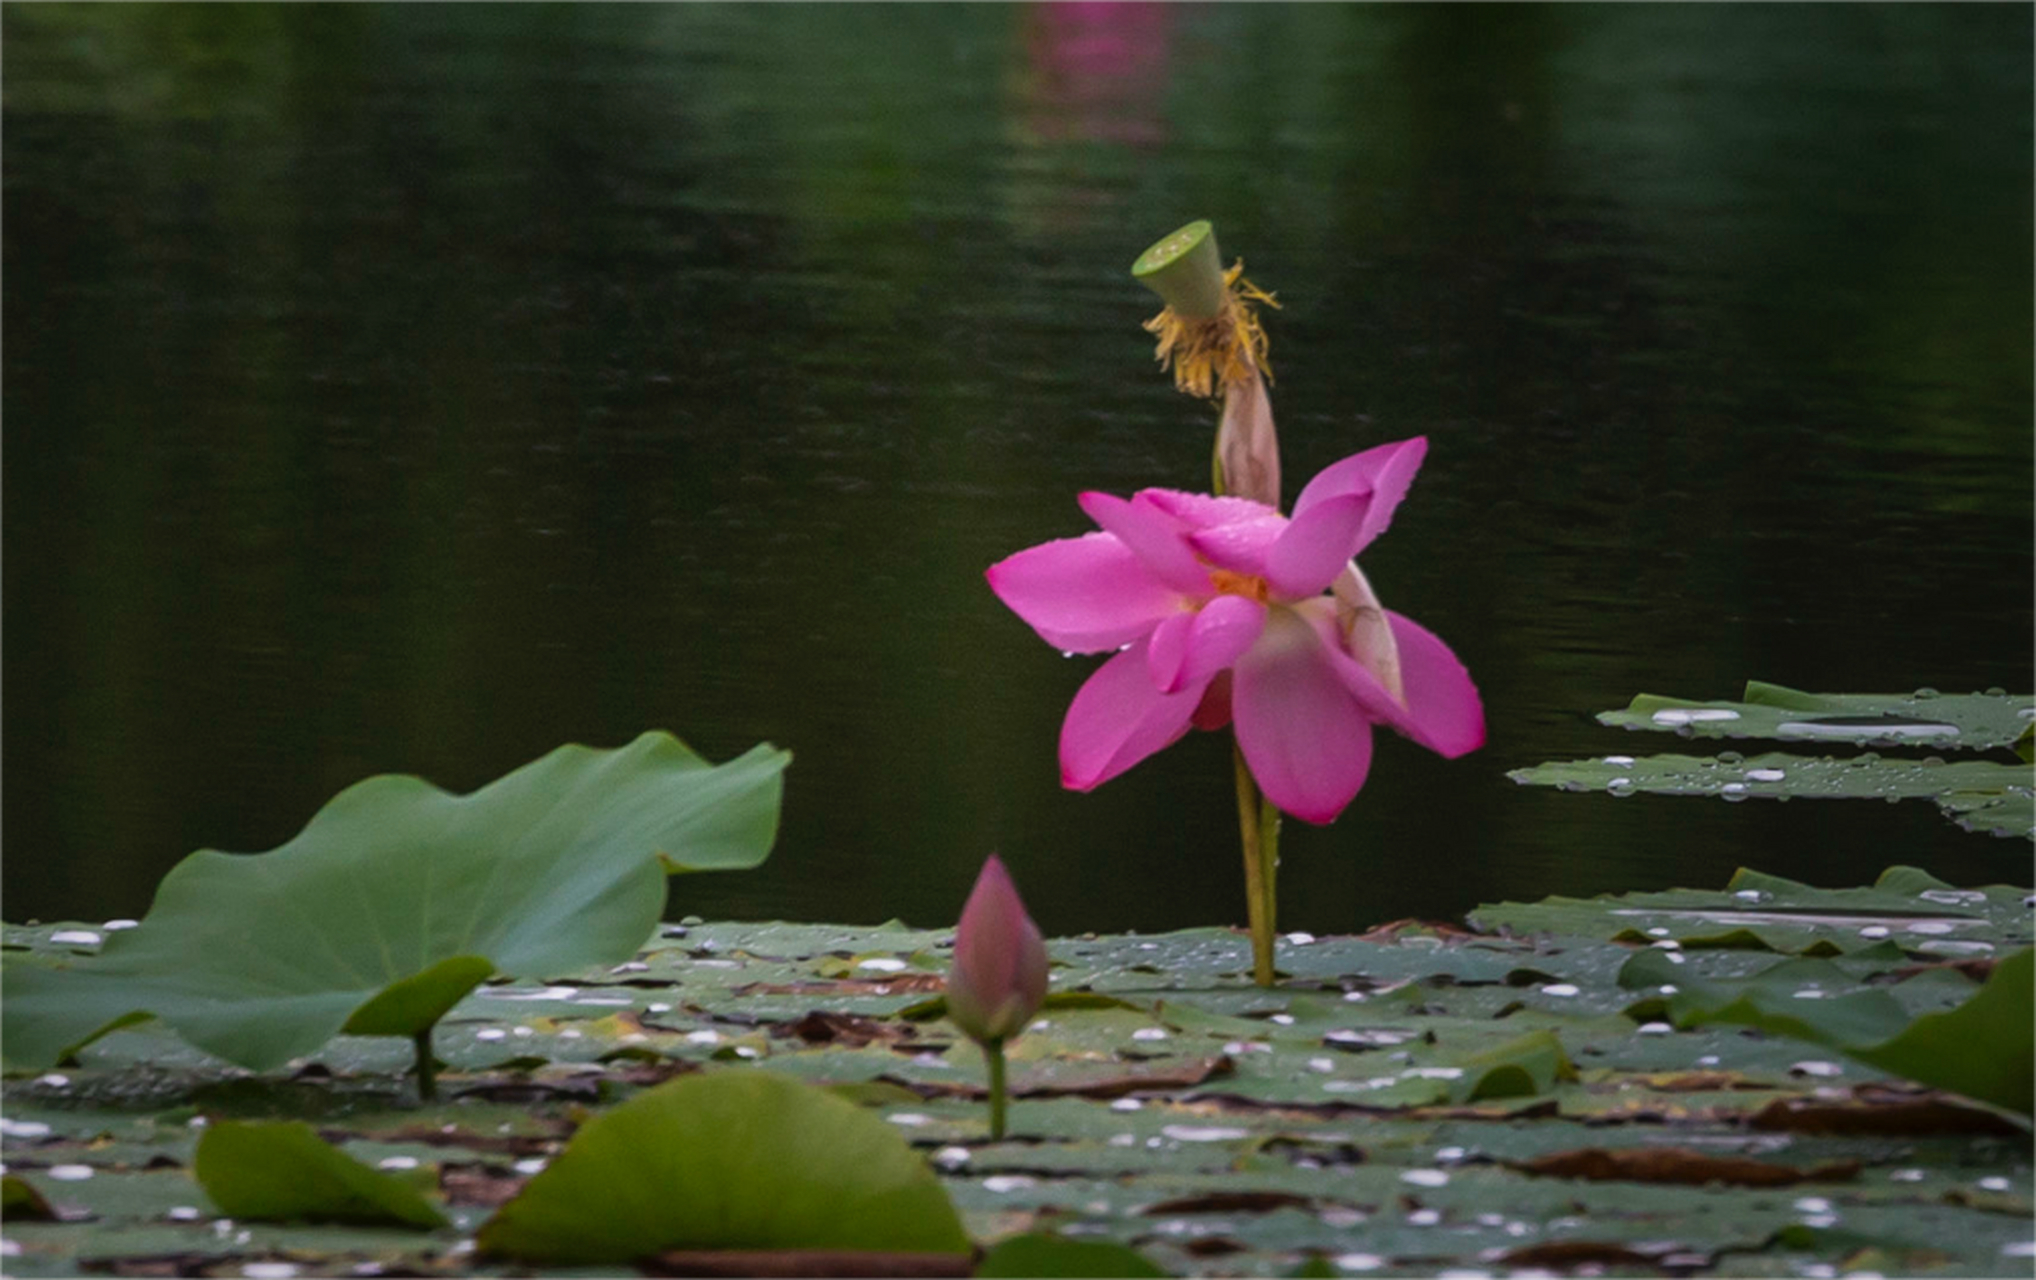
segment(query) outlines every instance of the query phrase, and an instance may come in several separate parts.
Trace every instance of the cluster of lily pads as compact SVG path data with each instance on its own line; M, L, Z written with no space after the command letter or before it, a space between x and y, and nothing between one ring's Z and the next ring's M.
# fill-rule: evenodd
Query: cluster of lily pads
M1967 830L2036 840L2036 781L2030 770L2036 736L2036 699L1995 690L1950 696L1925 687L1907 695L1815 694L1750 680L1740 700L1694 701L1640 694L1627 709L1600 713L1600 723L1633 731L1671 732L1690 740L1765 739L1795 746L1925 750L1928 754L1883 756L1872 749L1841 756L1772 751L1750 756L1727 750L1711 757L1669 754L1636 757L1621 754L1514 770L1508 775L1519 783L1626 796L1638 793L1714 796L1729 801L1765 798L1933 799L1946 816ZM1982 758L1947 762L1939 752L2012 753L2014 761Z
M248 1274L508 1271L566 1266L832 1274L1345 1274L1600 1268L1693 1274L2000 1273L2026 1266L2029 1244L2030 915L2025 888L1962 889L1900 867L1865 889L1825 890L1746 871L1722 889L1486 905L1460 926L1404 921L1355 937L1287 935L1276 988L1253 983L1249 940L1230 929L1046 940L1053 981L1036 1015L1011 1042L1009 1133L993 1138L982 1105L991 1081L945 994L957 931L778 924L670 923L625 962L478 987L441 1021L442 1101L420 1105L390 1084L402 1042L345 1035L260 1077L225 1067L155 1022L127 1026L79 1050L74 1064L10 1086L6 1131L11 1271L174 1269ZM78 925L7 930L18 962L82 960Z

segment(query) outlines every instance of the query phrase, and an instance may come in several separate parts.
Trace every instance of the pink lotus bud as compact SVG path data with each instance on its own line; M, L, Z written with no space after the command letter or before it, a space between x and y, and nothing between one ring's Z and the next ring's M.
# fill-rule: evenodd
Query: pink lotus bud
M991 855L986 861L963 910L957 930L954 959L947 981L948 1018L978 1043L998 1044L1021 1031L1040 1007L1048 988L1048 960L1040 931L1029 916L1011 878L998 857Z
M1255 371L1248 379L1227 386L1216 442L1216 457L1223 494L1246 498L1277 510L1281 504L1279 447L1270 404L1263 380Z

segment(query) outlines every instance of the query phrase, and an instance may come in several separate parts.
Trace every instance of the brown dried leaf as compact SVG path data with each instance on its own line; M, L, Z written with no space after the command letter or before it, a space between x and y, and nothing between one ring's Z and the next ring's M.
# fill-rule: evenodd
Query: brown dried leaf
M733 995L766 994L879 995L915 993L945 993L945 980L942 975L929 973L906 973L884 978L850 978L778 984L774 983L754 983L729 989Z
M1639 1082L1649 1089L1658 1092L1706 1092L1732 1090L1767 1090L1774 1086L1751 1080L1739 1073L1722 1071L1692 1071L1669 1073L1639 1077Z
M1241 1191L1210 1193L1164 1201L1143 1207L1138 1213L1145 1216L1206 1213L1265 1212L1287 1207L1310 1209L1316 1204L1312 1198L1284 1192Z
M1518 1247L1503 1254L1499 1261L1511 1267L1567 1270L1587 1266L1652 1269L1662 1254L1641 1252L1626 1244L1583 1240L1561 1240Z
M1397 944L1406 933L1436 937L1451 943L1485 936L1452 923L1408 917L1375 926L1358 936L1356 940L1380 944Z
M1185 1252L1198 1257L1212 1257L1225 1256L1243 1251L1248 1247L1237 1241L1228 1237L1210 1236L1195 1239L1182 1246Z
M814 1010L795 1021L770 1023L770 1034L776 1038L795 1037L809 1044L831 1044L852 1048L879 1042L889 1044L914 1038L917 1030L907 1025L848 1013Z
M463 1128L446 1129L430 1125L412 1125L389 1129L355 1131L339 1129L322 1129L319 1136L336 1145L362 1140L386 1144L417 1144L458 1147L481 1152L518 1156L549 1154L556 1151L560 1142L571 1135L576 1126L565 1120L545 1120L540 1123L549 1132L542 1134L515 1134L479 1133Z
M510 1171L478 1163L442 1164L439 1176L439 1187L448 1203L458 1205L496 1207L513 1198L522 1188L527 1179Z
M1698 1185L1715 1182L1735 1185L1768 1187L1792 1185L1804 1181L1845 1181L1856 1177L1861 1166L1859 1161L1830 1162L1807 1170L1748 1158L1714 1156L1686 1148L1653 1147L1624 1149L1587 1148L1554 1153L1527 1161L1506 1162L1508 1168L1538 1176Z
M1977 957L1959 960L1951 960L1907 966L1893 970L1887 975L1890 981L1898 983L1935 970L1947 968L1955 969L1976 982L1984 983L1992 973L1997 961L1995 957Z
M1777 1099L1749 1117L1747 1122L1753 1129L1836 1135L1868 1134L1894 1136L1918 1136L1930 1134L1960 1134L2017 1137L2026 1131L2005 1116L1934 1093L1914 1096L1866 1094L1842 1101L1809 1098Z

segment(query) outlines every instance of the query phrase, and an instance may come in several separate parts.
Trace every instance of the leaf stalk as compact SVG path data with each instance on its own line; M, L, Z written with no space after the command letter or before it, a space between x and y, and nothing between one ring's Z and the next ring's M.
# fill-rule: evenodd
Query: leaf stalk
M1262 797L1240 748L1234 751L1241 840L1243 850L1250 934L1252 939L1254 982L1263 987L1271 987L1275 982L1274 951L1276 939L1278 843L1282 813L1277 806Z
M416 1032L413 1036L415 1051L415 1071L420 1101L430 1102L436 1098L436 1062L432 1044L432 1034L435 1023Z
M993 1141L1002 1139L1006 1132L1007 1108L1007 1075L1004 1041L1000 1039L983 1042L982 1046L988 1070L988 1087L990 1111L990 1136Z

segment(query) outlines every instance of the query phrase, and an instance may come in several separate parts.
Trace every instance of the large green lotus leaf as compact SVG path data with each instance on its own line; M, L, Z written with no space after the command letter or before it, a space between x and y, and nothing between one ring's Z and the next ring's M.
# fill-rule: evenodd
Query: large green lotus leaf
M1728 981L1700 978L1662 952L1651 949L1637 953L1619 975L1623 987L1669 989L1668 1014L1677 1025L1741 1024L1826 1045L1884 1070L2027 1114L2036 1095L2036 1017L2032 1013L2032 966L2036 952L2021 950L1999 962L1980 991L1950 1009L1913 1016L1886 988L1862 988L1833 962L1819 959L1787 960L1749 976Z
M1716 797L1731 801L1760 798L1934 799L1950 818L1969 830L2036 838L2031 797L2036 794L2036 781L2027 765L1975 760L1946 763L1940 759L1884 759L1871 752L1849 758L1815 758L1775 752L1745 758L1731 752L1712 759L1674 754L1640 757L1613 755L1598 759L1548 763L1507 773L1517 783L1625 796L1637 793Z
M1922 689L1913 694L1815 694L1750 680L1740 701L1695 701L1641 694L1625 710L1599 713L1600 723L1637 730L1672 731L1684 736L1708 738L1769 738L1787 741L1820 741L1872 746L1918 744L1944 748L1981 749L2010 746L2028 729L2036 712L2036 697L1993 693L1948 696Z
M264 855L194 852L167 875L140 926L108 935L100 953L60 967L10 963L5 973L4 1044L9 1062L45 1065L138 1015L159 1016L194 1045L249 1068L264 1069L315 1049L342 1028L369 1034L414 1034L425 1029L492 971L532 977L627 960L654 930L664 903L666 870L734 870L759 864L774 840L786 753L764 746L716 767L666 733L652 732L615 751L567 745L466 796L452 795L412 776L371 777L339 794L291 841Z
M430 1229L446 1225L446 1218L412 1186L360 1163L326 1143L308 1124L300 1121L268 1122L219 1121L209 1126L197 1144L192 1172L219 1209L229 1217L273 1221L293 1220L405 1225Z
M773 1073L737 1068L678 1078L645 1092L581 1127L563 1152L479 1230L478 1244L485 1253L546 1265L617 1264L674 1249L824 1249L965 1253L970 1244L937 1176L892 1125L821 1089Z

